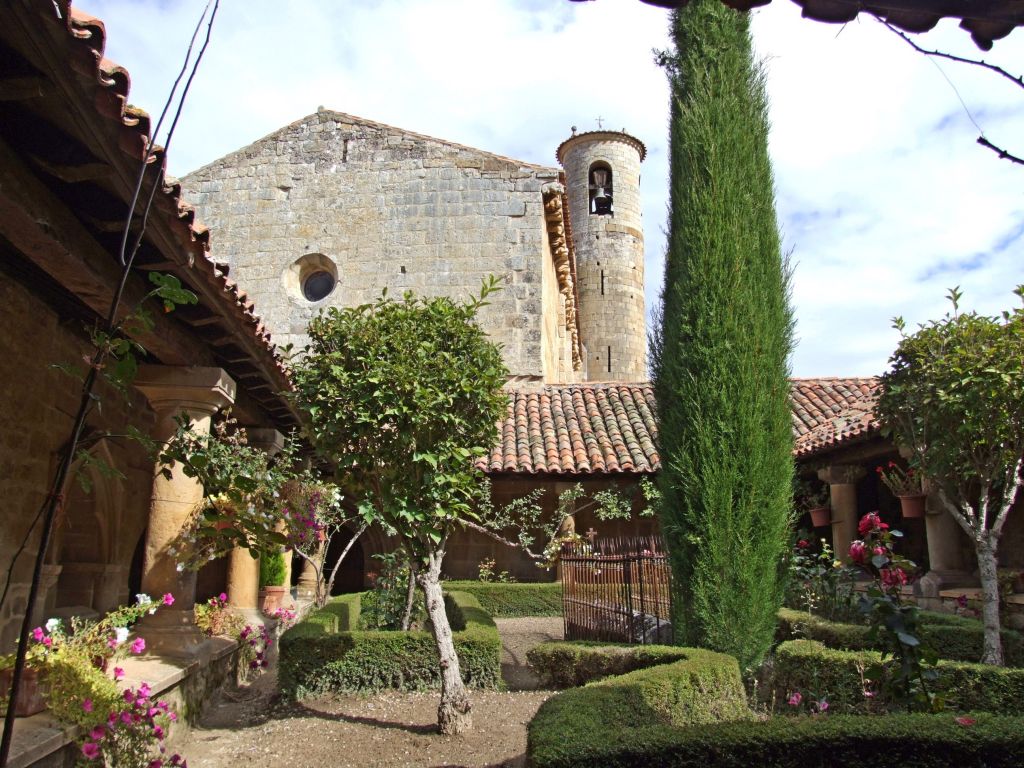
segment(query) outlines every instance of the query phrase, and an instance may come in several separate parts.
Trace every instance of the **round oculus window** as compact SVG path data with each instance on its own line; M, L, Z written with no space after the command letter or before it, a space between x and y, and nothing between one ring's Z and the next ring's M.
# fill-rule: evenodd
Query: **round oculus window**
M328 296L335 286L336 280L332 274L323 270L318 270L309 275L303 282L302 287L303 294L308 301L312 302L317 302Z

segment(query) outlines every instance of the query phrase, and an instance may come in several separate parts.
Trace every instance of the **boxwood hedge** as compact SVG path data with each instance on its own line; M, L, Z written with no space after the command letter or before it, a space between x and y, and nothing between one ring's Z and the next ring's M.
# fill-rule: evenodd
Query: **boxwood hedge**
M777 717L758 722L726 722L679 728L645 721L623 709L593 709L605 703L595 698L585 702L591 709L587 712L576 706L568 713L558 700L577 691L569 691L546 702L529 726L528 759L535 768L612 768L632 766L657 766L665 768L751 768L847 768L881 765L892 768L1009 768L1024 765L1024 718L981 713L958 721L954 715L900 714L885 716L830 715L823 717Z
M983 646L983 627L980 621L950 614L922 611L920 615L922 624L921 639L933 647L942 658L959 661L980 662ZM809 613L782 608L778 614L779 620L777 635L778 640L807 639L816 640L832 648L851 650L866 650L872 646L866 637L869 629L866 625L832 622ZM1002 636L1004 654L1007 666L1024 667L1024 637L1019 632L1009 629L1002 629Z
M774 686L779 705L793 691L803 689L812 691L828 700L832 711L849 712L876 712L884 705L864 695L863 670L880 659L876 651L847 651L828 648L818 641L796 640L782 643L776 650L774 662ZM947 708L965 711L981 711L1018 715L1024 714L1024 670L944 660L937 665L938 678L933 685L934 692L944 694Z
M577 687L598 679L686 659L689 653L688 649L670 646L650 645L611 645L604 643L581 641L557 641L543 643L527 651L527 660L547 685L557 688Z
M500 583L473 581L445 581L445 588L469 593L477 598L482 608L493 617L562 616L562 587L560 582L542 583Z
M361 594L339 596L286 632L280 639L279 675L281 690L287 697L299 699L328 692L374 691L387 689L420 690L439 687L440 682L436 648L430 632L370 631L357 630ZM463 678L467 685L477 688L499 688L501 684L500 663L500 642L495 624L473 596L459 590L446 593L445 606L452 628Z

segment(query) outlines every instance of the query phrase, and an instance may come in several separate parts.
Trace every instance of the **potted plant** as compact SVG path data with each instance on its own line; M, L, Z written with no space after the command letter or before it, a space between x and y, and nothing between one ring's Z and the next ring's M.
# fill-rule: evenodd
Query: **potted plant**
M263 613L269 615L280 608L286 589L284 585L286 571L283 553L278 549L262 552L260 559L260 608Z
M912 468L903 469L895 461L890 461L887 466L876 467L876 472L882 481L900 501L902 514L906 518L922 518L925 513L926 494L922 492L920 479Z
M820 482L795 480L794 496L800 511L809 513L813 527L824 527L829 525L831 521L830 503L830 488L825 484Z

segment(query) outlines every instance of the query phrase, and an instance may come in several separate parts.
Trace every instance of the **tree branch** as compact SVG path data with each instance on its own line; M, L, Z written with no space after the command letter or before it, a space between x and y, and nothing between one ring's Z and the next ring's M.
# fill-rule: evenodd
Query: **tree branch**
M522 547L519 543L503 537L499 534L483 526L468 520L462 520L460 521L465 527L487 536L511 548L518 549L524 553L527 557L536 562L545 562L546 558L536 554Z
M985 147L990 149L996 153L1000 159L1005 159L1020 165L1024 165L1024 159L1020 158L993 144L983 136L978 136L977 143Z
M991 64L983 60L967 58L936 50L928 50L921 47L916 43L905 33L895 27L889 22L876 15L875 18L892 32L902 39L916 51L924 55L942 58L984 68L994 72L1009 80L1020 88L1024 88L1024 76L1016 76L999 66Z

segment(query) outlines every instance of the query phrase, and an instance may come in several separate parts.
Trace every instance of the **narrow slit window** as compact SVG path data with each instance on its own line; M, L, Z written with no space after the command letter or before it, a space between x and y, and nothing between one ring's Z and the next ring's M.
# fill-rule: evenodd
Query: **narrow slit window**
M601 270L600 275L600 293L602 296L605 295L605 275L604 270Z
M612 369L611 358L611 347L610 344L607 348L607 373L611 373Z

